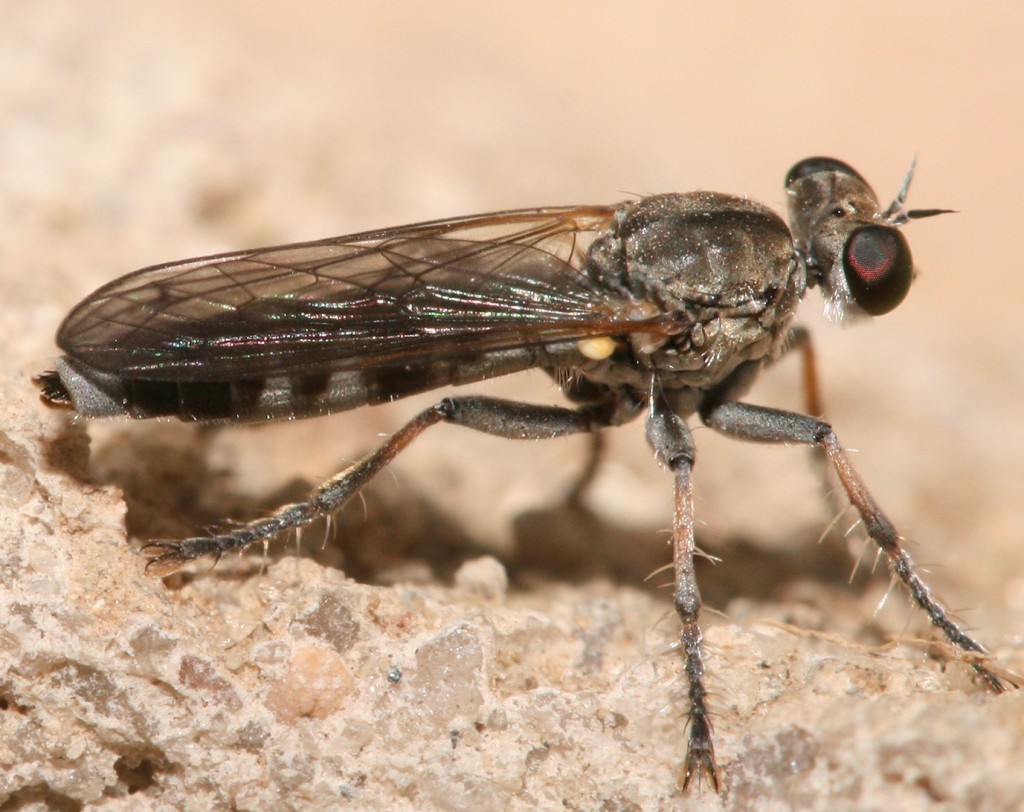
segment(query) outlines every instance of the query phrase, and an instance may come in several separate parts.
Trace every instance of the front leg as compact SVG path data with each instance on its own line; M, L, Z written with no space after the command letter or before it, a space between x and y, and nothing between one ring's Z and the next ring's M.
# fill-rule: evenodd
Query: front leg
M710 405L701 410L700 415L705 424L724 434L750 441L774 443L798 443L816 446L823 451L836 473L850 501L858 512L868 535L885 555L891 572L906 586L914 600L926 613L931 623L938 628L955 647L970 654L970 664L989 688L999 693L1009 686L983 663L987 651L954 620L949 611L933 594L917 572L910 556L902 547L900 537L890 520L886 517L854 468L831 426L822 420L790 412L737 402L725 402Z
M675 479L675 491L672 541L675 582L673 597L675 609L681 621L680 643L684 657L684 669L688 680L689 718L689 737L686 759L678 780L685 790L695 775L699 778L706 776L717 792L720 785L714 754L712 729L707 704L707 691L704 683L703 638L699 623L701 600L694 567L695 548L691 473L695 457L695 444L685 422L671 410L659 392L651 396L645 428L648 441L654 449L657 459L672 471Z

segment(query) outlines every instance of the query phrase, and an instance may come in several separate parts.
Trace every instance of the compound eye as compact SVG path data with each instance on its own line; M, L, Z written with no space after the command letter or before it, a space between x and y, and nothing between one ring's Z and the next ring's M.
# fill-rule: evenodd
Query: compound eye
M901 233L891 226L869 225L855 230L847 239L843 252L843 263L844 273L854 302L869 315L881 315L890 311L900 304L908 292L913 276L913 264L909 247Z
M799 162L791 168L786 177L785 185L787 189L798 181L816 174L827 172L850 176L863 181L859 173L849 165L836 159L825 157L812 157Z

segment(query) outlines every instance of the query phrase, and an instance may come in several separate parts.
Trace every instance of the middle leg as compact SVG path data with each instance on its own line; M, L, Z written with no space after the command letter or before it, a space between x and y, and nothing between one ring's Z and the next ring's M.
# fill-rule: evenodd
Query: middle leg
M648 441L653 448L657 459L672 471L675 481L673 531L672 536L675 583L673 595L674 606L681 622L680 641L688 683L689 715L689 735L686 758L679 777L679 784L685 789L694 777L707 777L716 792L721 787L714 755L713 735L704 680L703 637L699 622L700 609L702 604L694 566L695 547L693 502L691 477L695 456L695 444L686 425L658 392L651 395L650 407L645 428Z

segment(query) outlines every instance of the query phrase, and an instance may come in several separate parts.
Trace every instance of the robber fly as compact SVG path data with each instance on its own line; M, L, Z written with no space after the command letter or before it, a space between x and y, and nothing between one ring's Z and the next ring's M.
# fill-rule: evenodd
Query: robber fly
M679 783L703 776L719 788L704 680L699 590L695 577L691 475L696 449L685 419L694 414L707 426L745 441L810 444L828 461L892 571L952 645L963 651L987 687L999 692L1008 685L985 665L985 649L956 622L919 577L893 526L870 495L829 424L816 417L748 404L740 400L760 371L793 347L803 347L810 412L817 414L812 359L804 332L792 323L807 288L820 287L830 319L883 315L904 300L914 275L911 253L899 225L943 211L904 209L913 166L892 205L883 210L867 182L847 164L828 158L810 158L795 165L786 176L790 225L759 202L712 192L655 195L617 205L530 209L450 219L311 242L211 256L146 268L105 285L71 311L56 335L63 354L53 370L37 377L44 401L87 416L176 417L182 420L239 422L311 417L538 367L550 372L574 407L541 406L484 397L448 396L418 415L371 453L297 503L223 534L148 544L148 573L162 576L203 555L221 556L334 513L427 427L445 422L512 439L539 439L599 431L644 415L647 440L675 480L673 536L674 604L682 625L679 645L688 682L689 743Z

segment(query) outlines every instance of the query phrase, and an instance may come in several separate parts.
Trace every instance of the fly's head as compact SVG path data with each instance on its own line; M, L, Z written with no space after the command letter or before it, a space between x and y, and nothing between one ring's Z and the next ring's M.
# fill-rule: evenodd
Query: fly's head
M806 266L809 286L821 285L826 304L826 315L837 322L849 316L867 315L876 316L889 312L901 303L909 290L914 274L913 260L907 241L898 228L908 220L943 213L947 210L905 210L904 204L914 167L907 174L896 199L883 211L875 194L866 181L849 165L831 158L815 157L800 162L791 169L786 178L791 227L798 251Z

